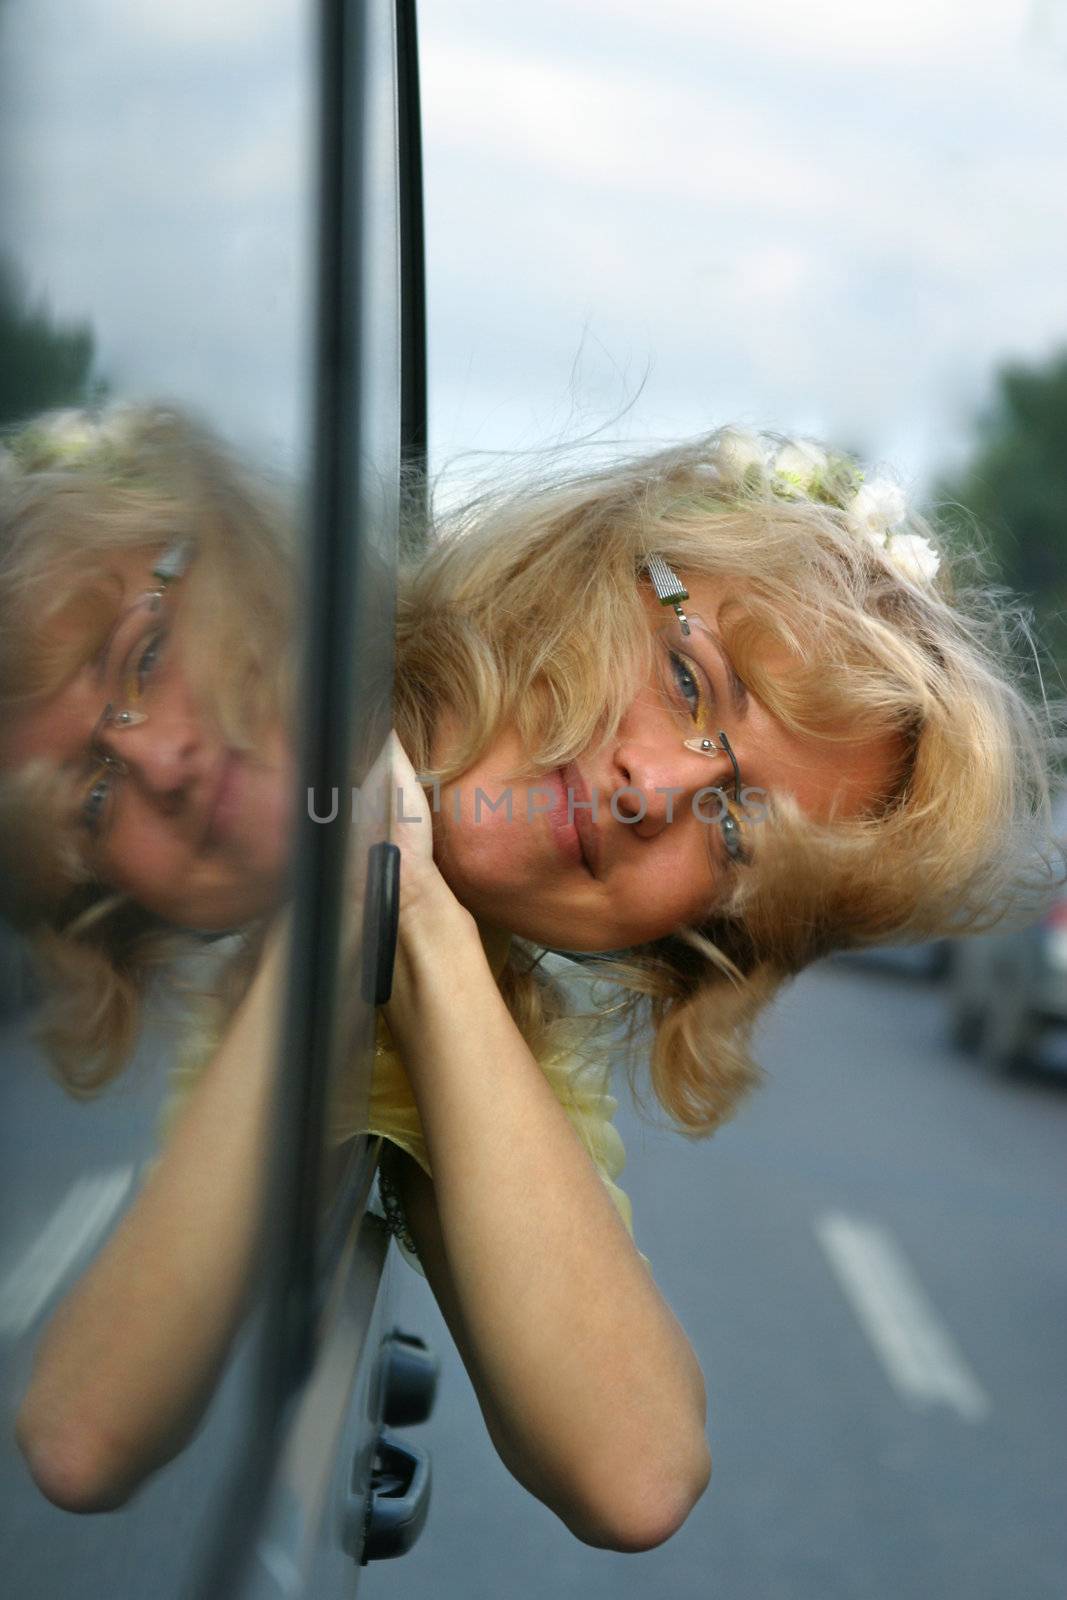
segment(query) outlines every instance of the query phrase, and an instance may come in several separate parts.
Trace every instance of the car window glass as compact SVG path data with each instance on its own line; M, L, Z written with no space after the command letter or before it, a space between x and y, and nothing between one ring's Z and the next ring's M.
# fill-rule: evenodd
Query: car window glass
M284 862L303 801L293 771L258 798L232 751L243 747L232 729L256 702L255 685L242 698L184 631L186 609L242 660L265 660L300 695L309 511L316 455L316 309L319 261L318 8L303 0L277 0L256 9L8 2L0 6L3 79L0 88L0 427L54 407L156 405L201 427L220 463L272 511L260 558L227 568L232 551L222 539L210 584L198 557L164 582L148 570L130 583L165 589L164 611L178 616L156 670L148 631L133 668L109 663L89 763L104 749L113 758L78 775L92 808L108 783L122 871L142 870L126 836L140 771L135 743L165 721L173 684L188 678L190 704L211 703L218 757L198 820L223 844L260 803L257 849L273 827ZM145 1183L243 980L256 963L207 895L203 920L161 972L133 1060L108 1089L79 1102L58 1086L31 1025L41 988L28 974L24 939L9 919L0 929L5 1217L0 1258L0 1320L8 1417L14 1417L43 1327ZM347 368L366 375L362 401L370 425L357 439L364 552L341 578L353 633L347 692L360 691L351 726L351 762L338 787L358 786L372 766L388 727L397 500L399 377L392 6L371 6L370 153L363 185L373 239L363 274L368 341L342 353ZM0 1448L6 1500L18 1509L19 1543L6 1559L20 1594L56 1593L89 1563L109 1593L139 1593L149 1572L155 1593L178 1592L204 1554L205 1532L236 1483L243 1430L256 1405L254 1352L263 1329L252 1314L193 1442L120 1513L98 1520L66 1518L33 1488L7 1427ZM337 1062L351 1069L355 1128L365 1102L374 1008L360 996L336 1016ZM365 1141L351 1138L322 1169L326 1186L311 1204L321 1216L355 1191L341 1179L367 1168ZM284 904L289 880L269 863L253 907L259 922ZM283 765L265 712L247 746L255 772ZM380 806L366 806L349 839L353 863L384 830ZM164 887L167 908L188 909L193 875L178 868ZM265 639L277 614L275 649L255 655L239 622L247 607ZM111 710L148 718L123 723L104 715L112 682L128 702ZM57 447L71 460L86 444L73 421ZM351 134L362 161L362 111Z

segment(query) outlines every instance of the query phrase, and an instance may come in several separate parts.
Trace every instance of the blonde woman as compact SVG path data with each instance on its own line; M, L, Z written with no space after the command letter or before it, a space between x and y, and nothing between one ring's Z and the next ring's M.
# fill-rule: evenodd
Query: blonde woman
M496 1447L511 1471L587 1542L625 1550L653 1547L679 1527L709 1479L703 1377L632 1238L604 1083L591 1068L590 1018L573 1018L537 958L546 949L605 953L634 1038L651 1023L651 1086L683 1133L710 1133L757 1078L748 1043L756 1017L786 979L835 947L919 937L995 918L1020 890L1046 883L1047 731L1007 672L1009 621L974 595L954 595L944 555L891 486L818 449L724 432L657 455L483 499L435 530L427 555L401 572L393 763L405 803L395 829L403 853L400 942L367 1126L388 1140L385 1170L397 1227L415 1247L463 1355ZM141 993L180 929L241 928L253 953L235 978L231 1015L139 1200L44 1337L18 1431L35 1477L58 1503L86 1510L119 1504L195 1426L237 1323L257 1245L258 1187L272 1069L271 1004L285 952L285 888L291 710L278 640L291 628L284 520L204 435L168 413L38 422L9 442L0 523L4 806L10 905L63 985L49 1022L50 1048L72 1087L91 1090L119 1070L134 1037Z

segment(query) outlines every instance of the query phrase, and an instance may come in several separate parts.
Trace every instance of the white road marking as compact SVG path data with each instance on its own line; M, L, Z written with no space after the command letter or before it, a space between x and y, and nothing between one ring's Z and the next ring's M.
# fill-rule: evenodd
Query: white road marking
M97 1243L126 1197L134 1177L135 1168L131 1166L83 1177L74 1184L19 1262L0 1285L0 1334L18 1338L31 1324L69 1270Z
M913 1406L924 1407L937 1402L948 1403L967 1421L980 1422L990 1412L989 1400L933 1308L907 1259L887 1230L840 1213L827 1213L815 1221L815 1233L859 1322L903 1399Z
M256 1548L256 1558L282 1595L299 1595L306 1592L304 1580L297 1564L280 1541L265 1540Z

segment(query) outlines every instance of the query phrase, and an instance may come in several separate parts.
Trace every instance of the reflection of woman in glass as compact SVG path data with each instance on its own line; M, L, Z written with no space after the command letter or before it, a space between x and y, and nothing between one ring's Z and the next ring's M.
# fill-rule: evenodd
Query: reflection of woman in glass
M628 1234L626 1200L611 1182L622 1162L585 1027L535 960L541 948L613 953L633 1029L650 1020L652 1087L683 1131L710 1132L756 1078L747 1043L756 1016L785 980L834 947L922 937L995 914L1029 876L1047 805L1043 726L1004 674L1006 628L995 610L955 598L927 535L889 486L810 446L779 446L730 434L484 503L458 517L400 582L395 769L405 788L401 930L394 990L383 1035L369 1125L391 1140L385 1175L466 1362L496 1446L513 1473L587 1541L625 1549L655 1545L679 1525L707 1482L703 1382L692 1352ZM245 989L136 1205L46 1334L19 1430L36 1477L58 1502L83 1509L117 1504L188 1436L210 1391L239 1315L256 1242L257 1180L269 1100L271 1008L286 936L268 916L284 899L291 774L283 650L292 585L277 517L210 442L174 416L145 412L31 428L13 440L2 478L0 567L3 799L9 902L63 983L51 1020L51 1047L71 1085L92 1088L116 1070L131 1048L140 993L181 929L246 931Z

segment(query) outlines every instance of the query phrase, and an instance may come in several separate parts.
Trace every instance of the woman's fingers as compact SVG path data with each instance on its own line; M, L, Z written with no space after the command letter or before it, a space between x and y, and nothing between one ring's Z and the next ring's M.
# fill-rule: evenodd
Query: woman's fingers
M454 898L434 860L433 818L431 808L411 761L394 729L384 743L364 782L363 791L368 798L368 807L376 820L375 839L382 837L379 830L383 816L388 818L387 838L400 849L400 898L402 931L417 903L438 903L443 895L450 903ZM359 860L365 860L366 851L360 851Z
M394 729L383 742L374 761L364 775L352 813L353 825L348 844L345 944L350 953L359 949L363 934L369 851L384 838L401 848L401 896L402 908L415 886L431 872L435 873L430 813L410 761Z
M387 744L390 769L390 837L404 853L422 861L432 861L433 851L432 822L430 808L413 767L394 729Z
M401 850L400 880L401 935L418 905L439 905L443 898L452 904L454 898L434 860L434 841L431 808L409 758L394 730L389 741L391 776L391 815L390 838Z

